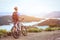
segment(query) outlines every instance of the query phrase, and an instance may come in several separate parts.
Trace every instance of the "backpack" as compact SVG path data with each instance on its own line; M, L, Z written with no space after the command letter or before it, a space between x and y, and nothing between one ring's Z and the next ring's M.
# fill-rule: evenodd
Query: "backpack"
M12 18L14 22L14 20L17 21L18 21L19 18L17 12L13 12Z

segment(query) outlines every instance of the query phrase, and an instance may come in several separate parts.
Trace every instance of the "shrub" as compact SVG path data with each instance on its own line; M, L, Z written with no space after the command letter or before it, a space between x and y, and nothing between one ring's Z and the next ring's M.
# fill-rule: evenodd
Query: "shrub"
M7 35L10 36L11 36L11 32L7 32Z
M51 31L51 28L46 28L45 31Z
M57 28L57 30L60 30L60 28Z
M46 28L45 31L51 31L60 30L60 28L53 27L55 28Z
M2 35L3 37L3 33L0 33L0 39L1 37Z
M42 32L43 30L44 29L39 29L39 32Z
M43 30L36 28L30 28L26 31L31 32L41 32Z
M51 31L53 31L57 30L57 28L51 28Z
M5 30L0 29L0 38L2 36L6 37L7 35L7 31Z
M45 31L52 31L56 30L56 28L46 28Z

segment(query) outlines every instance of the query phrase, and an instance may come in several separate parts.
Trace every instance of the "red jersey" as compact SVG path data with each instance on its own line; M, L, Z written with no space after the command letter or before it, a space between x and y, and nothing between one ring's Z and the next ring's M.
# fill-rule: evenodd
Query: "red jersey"
M14 22L17 22L19 19L18 13L17 12L13 12L12 18Z

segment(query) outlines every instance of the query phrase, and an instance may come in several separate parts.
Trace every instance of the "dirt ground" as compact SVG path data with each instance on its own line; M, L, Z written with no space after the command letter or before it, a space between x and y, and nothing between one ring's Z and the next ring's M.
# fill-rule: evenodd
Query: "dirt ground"
M45 32L33 33L28 33L28 35L26 36L21 36L17 39L15 39L11 36L6 37L2 38L0 38L0 40L60 40L60 30L58 31Z

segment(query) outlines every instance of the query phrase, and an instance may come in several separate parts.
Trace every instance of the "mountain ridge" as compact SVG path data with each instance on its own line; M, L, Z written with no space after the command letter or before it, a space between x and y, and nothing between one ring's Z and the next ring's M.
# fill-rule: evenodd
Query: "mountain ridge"
M50 13L46 15L45 16L45 17L50 18L60 18L60 11L55 11Z
M44 26L55 25L60 25L60 20L56 19L49 19L45 21L36 25L40 26Z
M7 25L12 22L12 18L11 15L6 15L4 16L0 16L0 25ZM20 17L25 19L21 22L29 22L36 21L40 21L40 18L33 17L31 16L21 15Z

